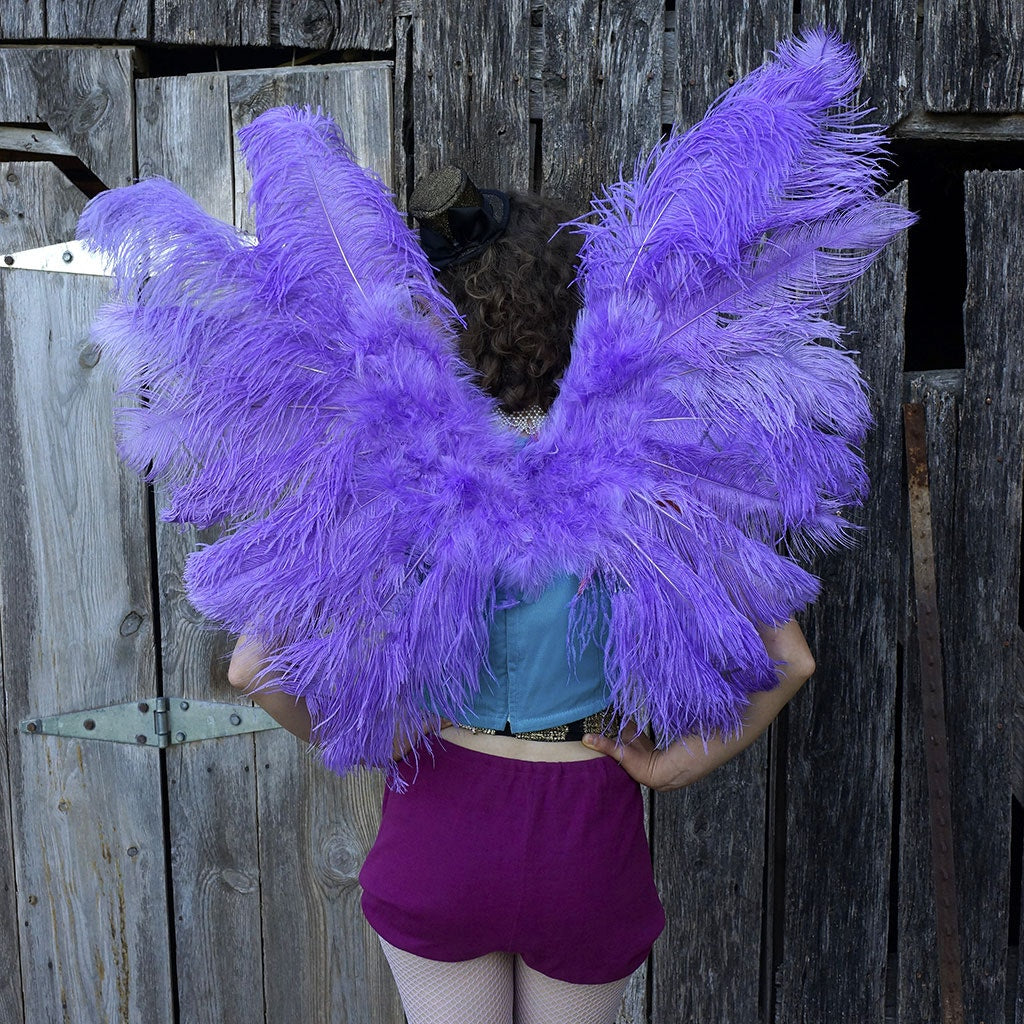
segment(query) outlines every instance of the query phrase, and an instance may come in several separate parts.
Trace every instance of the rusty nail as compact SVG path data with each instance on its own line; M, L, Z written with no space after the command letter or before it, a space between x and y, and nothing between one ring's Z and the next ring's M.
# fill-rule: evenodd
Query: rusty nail
M13 255L4 255L4 261L6 265L11 266L13 265L15 261Z
M184 742L186 738L186 733L180 731L175 734L175 740L178 742Z
M138 710L143 713L148 713L150 707L148 703L144 701L138 702Z
M28 732L33 733L37 732L39 727L38 723L34 721L27 723L26 728Z
M89 718L84 720L83 725L84 728L89 731L94 730L96 725L95 720Z
M241 724L241 716L235 713L230 716L230 720L231 724L237 726Z
M147 741L147 736L144 734L137 734L136 739L136 743L140 745L145 745Z

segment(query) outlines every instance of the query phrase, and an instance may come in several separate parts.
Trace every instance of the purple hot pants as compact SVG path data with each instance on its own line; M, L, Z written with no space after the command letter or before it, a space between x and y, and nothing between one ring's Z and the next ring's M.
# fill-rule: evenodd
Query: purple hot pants
M553 978L577 984L607 983L627 976L643 962L664 925L664 913L655 888L638 785L609 757L564 763L517 761L435 741L429 753L420 748L418 770L410 758L399 766L407 791L385 791L380 832L360 874L363 910L371 926L390 944L422 957L444 961L468 960L499 950L520 954L529 967Z

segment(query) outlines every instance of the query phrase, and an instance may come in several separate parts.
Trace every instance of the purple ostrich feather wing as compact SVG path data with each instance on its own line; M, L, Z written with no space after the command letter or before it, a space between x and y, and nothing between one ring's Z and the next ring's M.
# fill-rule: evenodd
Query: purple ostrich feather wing
M411 734L421 726L424 702L454 714L474 687L487 649L487 622L495 559L466 523L498 522L509 504L512 439L494 426L493 403L473 387L452 343L454 310L436 286L425 256L379 181L356 165L332 121L311 111L280 107L262 115L239 134L251 175L258 244L250 246L230 227L212 219L170 183L157 179L97 196L83 214L79 232L94 246L112 253L116 270L115 300L96 318L95 336L119 369L123 389L136 403L121 414L121 453L138 469L165 482L171 499L164 518L201 525L226 521L222 538L192 555L185 574L190 598L200 610L232 631L253 633L275 651L267 670L285 690L307 698L325 762L339 771L360 763L388 766L395 729Z
M858 450L870 420L862 379L826 314L912 215L878 196L884 136L851 102L860 77L853 52L832 35L819 31L780 45L776 57L728 91L690 132L672 136L636 165L634 179L611 184L576 227L584 233L580 278L585 301L575 334L572 362L542 435L521 457L525 472L541 482L536 517L552 523L545 540L555 551L575 550L579 572L594 574L601 585L581 591L576 628L585 633L601 617L611 618L605 666L618 708L653 724L662 739L737 730L749 691L774 687L778 678L752 623L780 623L816 596L817 581L778 548L797 554L842 544L849 530L839 511L861 500L868 484Z

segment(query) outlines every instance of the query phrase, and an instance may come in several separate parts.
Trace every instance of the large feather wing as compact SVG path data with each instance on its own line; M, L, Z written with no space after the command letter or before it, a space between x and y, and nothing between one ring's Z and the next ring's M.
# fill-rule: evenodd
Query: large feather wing
M836 345L841 330L824 316L894 235L913 219L904 209L878 198L883 140L880 129L863 125L851 98L860 78L851 49L822 31L781 46L775 58L725 94L698 126L668 139L637 165L634 178L610 186L578 227L585 233L580 277L585 300L561 392L538 442L522 454L523 471L545 484L537 496L553 549L574 544L580 568L600 584L582 589L575 618L580 631L611 617L606 667L619 709L652 723L666 741L693 731L736 731L749 691L775 686L777 677L752 623L780 623L815 596L818 583L789 556L842 543L849 528L839 512L860 500L868 486L858 450L869 422L865 389L851 356Z
M308 699L325 761L341 771L357 763L389 764L395 730L411 733L420 726L425 701L452 714L463 705L486 658L488 610L496 555L484 553L463 524L476 508L494 524L508 514L512 439L494 424L493 403L472 386L452 344L455 312L436 286L425 256L380 182L356 165L332 121L308 111L282 108L266 112L239 135L252 175L257 244L249 245L230 227L213 220L170 183L156 179L104 194L89 203L79 230L93 245L114 255L117 295L96 321L96 337L116 364L133 404L121 414L122 453L136 468L164 481L171 500L164 518L201 525L226 521L223 537L190 557L185 580L197 608L233 631L254 633L276 652L268 668L286 689Z

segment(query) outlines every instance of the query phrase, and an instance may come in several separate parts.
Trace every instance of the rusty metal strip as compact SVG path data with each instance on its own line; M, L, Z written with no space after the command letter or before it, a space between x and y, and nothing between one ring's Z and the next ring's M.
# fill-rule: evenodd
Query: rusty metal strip
M943 677L928 473L924 405L917 403L903 404L909 499L911 538L922 690L921 702L929 799L932 865L936 910L939 976L943 1024L964 1024L961 953L954 865L952 820L949 787L949 761L944 706Z

